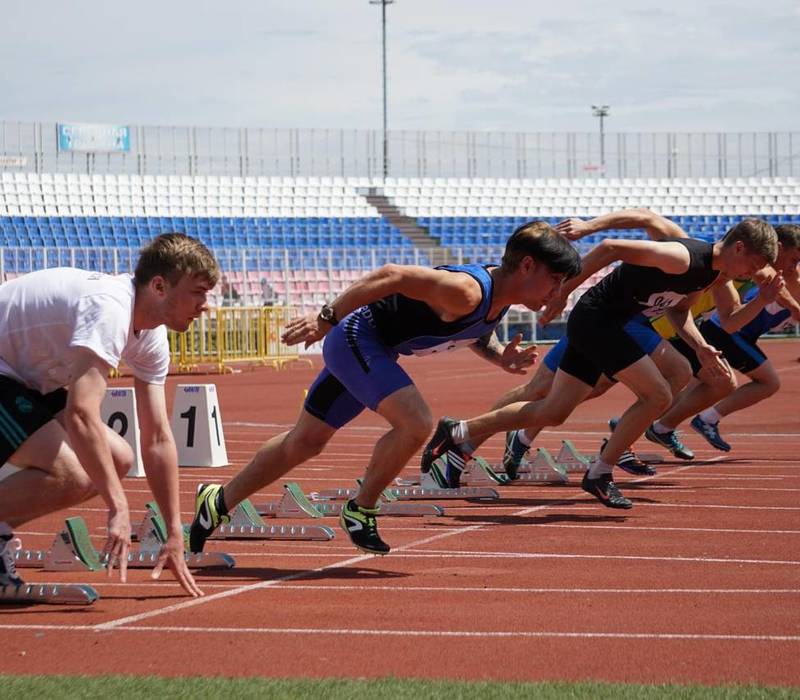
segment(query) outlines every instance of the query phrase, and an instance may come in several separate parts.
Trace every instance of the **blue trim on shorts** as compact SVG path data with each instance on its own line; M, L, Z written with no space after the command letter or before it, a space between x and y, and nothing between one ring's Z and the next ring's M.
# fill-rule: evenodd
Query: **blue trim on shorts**
M755 369L766 361L766 356L761 350L750 341L738 332L735 332L729 335L738 348L741 350L756 363Z

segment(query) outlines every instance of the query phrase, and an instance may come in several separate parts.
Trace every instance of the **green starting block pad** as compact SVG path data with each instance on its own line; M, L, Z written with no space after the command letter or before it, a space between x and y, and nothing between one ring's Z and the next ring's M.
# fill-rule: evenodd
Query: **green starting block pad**
M64 530L57 534L49 550L26 550L18 551L16 555L16 568L42 568L47 571L96 571L104 568L97 552L91 542L85 522L81 517L74 517L66 519Z
M105 569L105 565L91 541L85 521L80 516L66 519L64 530L56 535L50 550L44 551L25 550L17 552L15 565L19 568L41 568L47 571L96 571ZM158 558L160 543L155 551L142 549L129 552L127 568L150 568L154 566ZM197 568L206 568L212 565L229 568L233 565L230 557L225 560L212 562L214 558L207 559L191 555L186 558L188 566L200 564Z
M571 440L566 439L562 441L561 448L555 460L559 464L564 467L567 472L585 472L589 466L590 459L579 451Z
M537 448L534 458L528 462L528 470L518 474L518 481L525 483L535 482L542 483L564 483L568 481L567 469L561 464L556 461L546 448Z
M231 519L229 524L221 525L216 529L209 539L247 539L327 541L334 539L334 532L330 527L319 525L266 525L256 509L249 500L245 499L234 510L230 515Z
M280 501L257 506L256 509L260 515L279 517L301 517L308 512L307 507L313 508L311 517L335 517L339 515L343 507L343 502L332 499L322 500L318 498L314 500L308 498L297 483L292 482L284 485L285 492ZM437 505L427 504L399 503L389 491L384 491L384 498L378 504L378 515L413 516L440 516L444 514L444 510ZM351 498L355 497L357 491L353 488ZM387 494L391 500L385 500Z
M0 587L0 604L24 605L39 604L68 605L79 605L86 606L91 605L99 599L99 595L93 587L83 584L23 584L19 586L9 585Z

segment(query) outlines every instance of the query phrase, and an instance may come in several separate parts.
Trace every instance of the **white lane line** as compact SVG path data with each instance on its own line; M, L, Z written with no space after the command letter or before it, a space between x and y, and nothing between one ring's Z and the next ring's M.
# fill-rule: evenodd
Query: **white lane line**
M800 566L800 561L789 560L749 559L699 557L628 555L600 554L573 554L538 552L501 552L430 550L417 551L413 550L398 553L397 558L475 559L553 559L650 561L677 563L707 563Z
M563 594L614 594L693 595L719 594L742 595L800 595L800 588L773 589L656 588L592 588L570 587L517 587L419 586L365 585L339 585L320 582L319 584L287 584L271 589L275 591L292 590L305 590L314 591L325 590L369 592L373 591L410 592L473 593ZM165 582L151 581L138 583L100 582L92 585L97 589L114 588L135 588L162 587L166 584L180 590L180 585L176 582ZM234 584L203 582L203 588L231 588Z
M130 632L176 633L181 634L193 633L205 635L223 633L249 635L324 635L347 636L469 638L530 638L610 639L675 640L750 642L755 641L780 642L800 642L800 635L753 634L749 635L688 633L545 631L473 631L439 630L327 628L270 628L266 627L250 628L235 627L145 626L115 626L113 631ZM0 629L23 631L95 631L106 628L102 626L58 625L11 625L0 625Z

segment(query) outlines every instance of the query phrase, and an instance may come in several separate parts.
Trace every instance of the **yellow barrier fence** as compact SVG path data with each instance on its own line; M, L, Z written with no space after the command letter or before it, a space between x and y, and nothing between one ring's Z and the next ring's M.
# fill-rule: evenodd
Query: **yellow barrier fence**
M221 373L232 371L235 363L259 364L281 369L293 362L304 361L310 364L310 360L301 358L296 348L287 346L281 342L280 336L287 322L296 314L292 307L273 306L269 307L229 307L211 308L194 322L185 333L170 331L169 336L172 364L180 372L196 371L199 367L213 365Z

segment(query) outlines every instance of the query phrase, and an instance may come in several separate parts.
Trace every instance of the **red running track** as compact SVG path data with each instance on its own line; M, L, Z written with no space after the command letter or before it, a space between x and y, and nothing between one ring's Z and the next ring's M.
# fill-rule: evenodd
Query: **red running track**
M5 634L3 673L110 673L167 675L405 677L517 680L598 680L647 683L680 682L800 685L800 535L798 407L800 343L775 341L765 346L785 385L777 396L724 422L723 429L735 449L728 456L713 450L691 431L684 436L699 458L694 464L669 462L653 478L639 479L617 474L623 490L636 504L630 512L609 511L581 491L574 475L566 486L508 486L495 504L447 502L445 518L382 518L380 530L395 550L385 559L360 555L341 534L328 543L213 542L209 546L237 557L236 570L197 575L207 597L192 602L165 573L161 582L151 582L148 571L130 571L127 585L100 574L56 574L24 570L28 581L90 581L103 598L90 609L48 607L0 608L0 626ZM192 379L218 385L231 468L181 470L182 508L188 522L197 481L229 479L264 439L291 425L315 370L298 368L288 371L261 370ZM406 365L437 414L465 416L487 409L496 397L518 381L467 353L411 360ZM290 473L306 491L350 484L361 472L383 422L375 415L364 415L334 438L326 453ZM554 450L568 436L584 451L595 451L606 431L605 422L631 402L626 389L620 388L581 407L564 427L544 433L539 444ZM98 545L103 539L104 510L97 498L81 507L29 523L20 532L26 548L46 548L66 515L85 516ZM143 480L126 482L135 521L151 497ZM264 501L279 497L281 484L274 484L253 500ZM498 437L482 453L494 462L501 453ZM169 388L187 379L172 376Z

